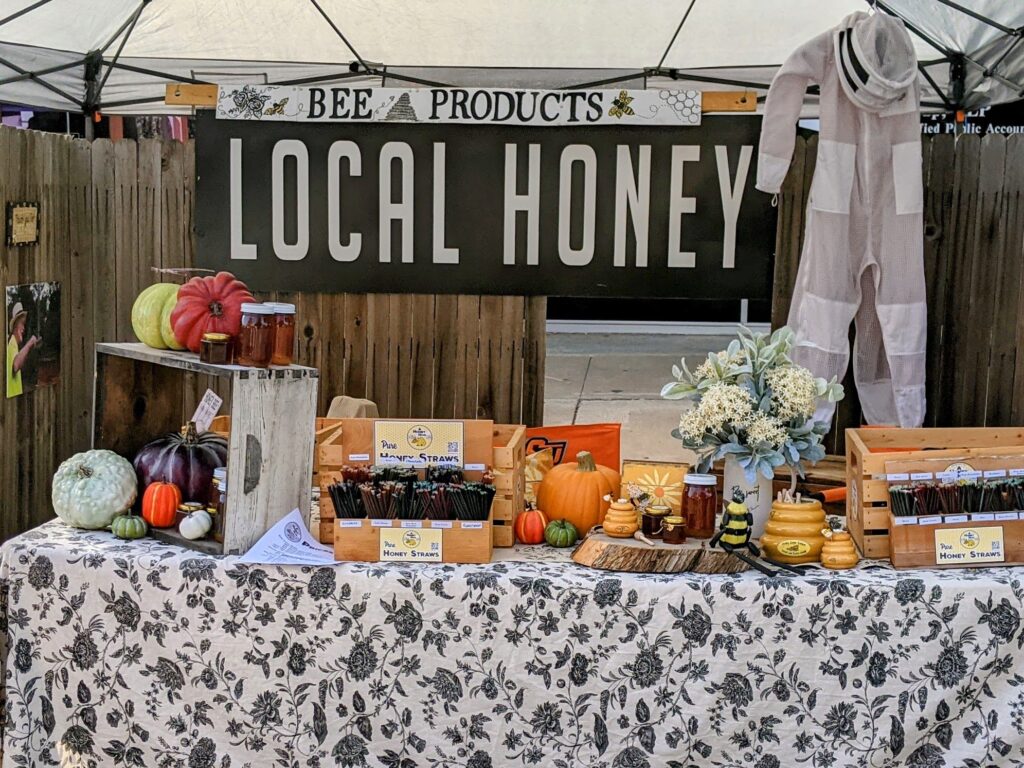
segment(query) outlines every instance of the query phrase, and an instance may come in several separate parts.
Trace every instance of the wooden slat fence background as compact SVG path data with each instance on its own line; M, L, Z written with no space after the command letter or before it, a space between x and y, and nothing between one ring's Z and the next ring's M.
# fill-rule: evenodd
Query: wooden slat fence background
M0 235L0 286L55 280L61 284L62 320L61 378L59 384L8 401L0 392L0 539L5 539L52 516L49 500L50 480L60 460L89 446L91 438L94 342L134 340L129 311L138 292L157 278L151 267L173 268L193 265L194 146L156 139L88 142L56 135L0 127L0 201L39 200L41 221L40 243L35 246L8 249ZM490 296L311 294L279 294L298 305L298 363L321 368L319 413L325 413L332 396L344 394L374 399L385 417L486 418L505 423L539 424L543 413L546 299ZM189 414L211 381L196 375L184 387L182 411Z
M994 134L926 137L923 146L923 175L925 187L925 269L929 310L927 390L928 407L925 426L1002 426L1024 424L1024 351L1017 353L1024 341L1024 199L1024 136ZM817 140L800 138L779 201L772 326L785 324L802 244L807 195L814 169ZM843 428L860 425L861 415L851 375L846 378L848 400L840 405L836 428L829 437L829 453L843 453Z
M40 200L42 227L38 246L11 249L0 243L0 285L56 280L62 284L62 371L60 383L13 400L0 399L0 539L21 531L49 517L49 480L59 460L90 445L94 341L131 339L130 307L139 290L154 280L150 267L181 267L193 264L194 147L160 140L86 141L2 127L0 131L0 201ZM1024 136L927 137L924 146L926 273L929 303L928 426L1024 424L1024 336L1024 258L1024 164L1020 164ZM337 393L371 398L387 416L473 417L538 424L543 412L545 299L541 298L431 295L279 294L299 305L299 362L321 368L320 414ZM784 324L803 236L804 212L815 160L816 140L800 139L780 199L772 324ZM842 428L860 423L854 387L849 386L828 450L842 453ZM183 410L190 411L209 383L199 376L185 387Z

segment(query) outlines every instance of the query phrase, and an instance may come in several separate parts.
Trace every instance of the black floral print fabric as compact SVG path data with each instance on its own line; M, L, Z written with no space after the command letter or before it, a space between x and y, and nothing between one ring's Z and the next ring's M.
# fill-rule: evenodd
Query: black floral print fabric
M4 766L59 765L196 768L325 766L403 768L530 766L626 768L709 766L901 766L925 768L1020 765L1024 760L1023 588L1019 569L896 572L882 566L837 574L818 571L795 578L616 575L538 558L465 567L353 564L317 568L254 566L189 553L148 540L121 543L105 533L76 532L55 521L6 543L0 554L0 635L5 671Z

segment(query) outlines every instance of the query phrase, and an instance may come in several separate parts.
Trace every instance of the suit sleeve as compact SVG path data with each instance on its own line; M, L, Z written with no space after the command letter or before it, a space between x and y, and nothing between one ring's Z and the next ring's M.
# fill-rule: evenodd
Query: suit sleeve
M824 76L824 69L832 42L832 32L826 32L807 43L792 53L776 74L770 86L765 104L759 147L756 189L773 194L779 191L791 162L795 141L795 125L800 116L806 90L810 84L820 84Z

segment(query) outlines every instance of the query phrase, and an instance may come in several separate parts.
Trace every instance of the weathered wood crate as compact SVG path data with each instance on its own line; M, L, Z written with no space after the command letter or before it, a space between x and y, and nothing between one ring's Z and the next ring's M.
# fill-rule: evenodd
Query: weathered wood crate
M496 493L492 508L492 527L495 547L511 547L514 543L513 525L516 514L525 508L525 459L526 429L524 425L505 425L482 421L467 420L467 439L470 435L470 425L480 428L486 427L490 434L489 462L493 472ZM342 419L340 425L328 432L325 427L323 439L318 439L317 448L318 473L321 498L319 540L326 544L333 543L335 534L334 511L327 488L340 479L340 470L346 464L354 463L353 455L365 455L365 436L372 433L373 419ZM474 440L484 439L481 431L479 439L474 435Z
M313 432L318 379L318 369L298 366L268 370L203 364L195 354L154 349L138 343L97 343L95 348L96 366L92 447L110 449L132 460L142 446L162 434L177 431L193 414L188 410L187 377L196 374L208 375L223 393L230 408L231 426L228 436L228 493L223 544L212 539L189 541L180 536L175 528L151 531L156 538L211 554L244 553L275 523L297 507L308 521L313 450Z
M320 488L319 469L320 464L318 448L321 442L333 436L341 427L341 420L323 417L316 417L314 431L314 446L312 462L312 473L311 488ZM210 430L228 439L230 433L231 419L229 415L216 416L211 425Z
M988 428L850 429L846 430L847 488L847 526L864 557L872 559L890 559L890 510L886 463L897 459L910 461L928 459L966 460L974 456L991 455L994 448L1001 452L1024 452L1024 428Z

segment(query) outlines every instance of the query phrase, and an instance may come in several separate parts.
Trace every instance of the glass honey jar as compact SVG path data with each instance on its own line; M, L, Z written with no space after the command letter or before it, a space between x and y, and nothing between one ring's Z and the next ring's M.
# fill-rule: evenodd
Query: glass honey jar
M274 336L271 365L287 366L292 364L294 360L296 306L290 303L270 302L265 305L272 307L274 311L273 325L274 329Z
M273 308L260 303L243 303L241 307L242 315L238 344L237 361L239 365L253 367L266 368L270 365L273 353L274 337L274 328L273 319L275 312Z
M684 478L684 490L682 511L686 521L687 533L696 538L709 538L714 535L716 528L716 521L718 513L717 480L714 475L688 473Z

